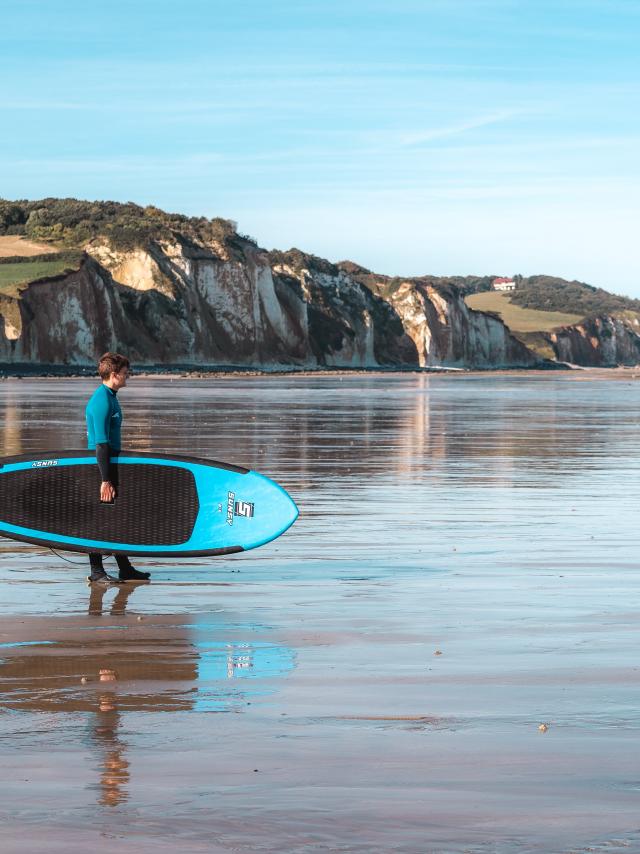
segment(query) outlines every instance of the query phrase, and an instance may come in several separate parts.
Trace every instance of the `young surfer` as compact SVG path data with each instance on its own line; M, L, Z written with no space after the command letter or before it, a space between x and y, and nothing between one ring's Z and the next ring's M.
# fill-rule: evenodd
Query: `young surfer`
M122 411L117 398L118 391L125 386L129 373L130 364L128 358L118 353L107 352L99 359L98 370L102 383L88 401L85 412L87 428L88 449L96 451L96 458L101 477L100 500L106 502L112 502L116 495L116 489L111 480L109 463L111 454L121 451L121 437ZM151 573L136 570L125 555L115 555L119 571L119 578L108 575L103 566L101 553L89 553L91 573L88 578L89 582L112 583L148 580Z

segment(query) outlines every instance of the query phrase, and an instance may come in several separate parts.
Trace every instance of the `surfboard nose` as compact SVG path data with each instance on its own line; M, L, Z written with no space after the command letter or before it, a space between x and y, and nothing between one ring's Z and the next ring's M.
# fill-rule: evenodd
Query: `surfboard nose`
M273 480L255 472L250 472L248 476L252 478L252 488L251 493L254 497L255 503L255 512L253 517L244 527L247 532L248 539L243 548L252 548L274 539L279 536L291 527L298 517L299 513L298 507L286 490Z
M280 529L280 533L284 533L297 520L299 513L299 509L289 494L278 484L272 481L274 489L272 496L270 496L270 511L274 519L278 519L278 525Z

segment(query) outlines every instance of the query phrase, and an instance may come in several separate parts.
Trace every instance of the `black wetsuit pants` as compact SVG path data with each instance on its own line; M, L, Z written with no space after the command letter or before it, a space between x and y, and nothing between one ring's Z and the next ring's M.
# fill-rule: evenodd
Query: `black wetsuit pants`
M111 476L110 469L110 455L113 453L110 448L108 443L100 443L96 445L96 457L102 481L109 481ZM91 569L92 573L99 573L104 570L102 557L102 553L89 553ZM116 560L119 570L123 570L131 567L131 563L126 555L115 555Z

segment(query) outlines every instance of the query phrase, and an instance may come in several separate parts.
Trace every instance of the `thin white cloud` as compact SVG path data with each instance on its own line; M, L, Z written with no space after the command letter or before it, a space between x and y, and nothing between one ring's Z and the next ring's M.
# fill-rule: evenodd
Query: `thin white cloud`
M398 145L409 147L416 146L439 139L461 135L470 131L493 125L504 123L517 116L525 114L527 111L523 109L511 109L483 116L463 122L441 127L409 132L398 136Z

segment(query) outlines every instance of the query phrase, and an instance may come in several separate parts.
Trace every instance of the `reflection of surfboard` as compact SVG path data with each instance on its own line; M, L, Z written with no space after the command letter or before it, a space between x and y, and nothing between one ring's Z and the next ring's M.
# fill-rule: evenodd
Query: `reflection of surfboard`
M123 451L111 458L111 478L118 492L112 505L99 502L100 475L93 452L84 450L40 455L9 457L0 460L0 536L74 551L119 553L142 556L191 556L228 554L254 548L275 539L292 525L298 514L297 506L279 485L258 473L228 464L192 458Z

